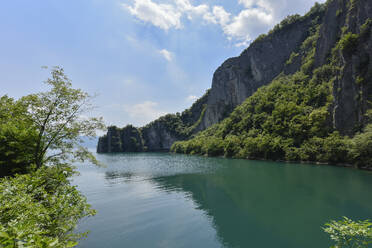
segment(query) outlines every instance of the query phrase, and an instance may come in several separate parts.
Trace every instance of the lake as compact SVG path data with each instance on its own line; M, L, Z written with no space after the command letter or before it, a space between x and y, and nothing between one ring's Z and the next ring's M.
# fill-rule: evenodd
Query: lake
M299 248L328 247L332 244L321 228L328 221L346 216L355 220L372 218L372 173L353 169L319 165L289 164L285 163L214 158L163 153L125 153L123 154L100 154L96 157L107 165L105 169L87 165L78 165L80 176L74 177L74 182L87 198L92 207L98 211L96 216L84 219L79 224L77 230L82 231L90 230L88 237L80 242L79 247L83 248L150 247L268 247Z

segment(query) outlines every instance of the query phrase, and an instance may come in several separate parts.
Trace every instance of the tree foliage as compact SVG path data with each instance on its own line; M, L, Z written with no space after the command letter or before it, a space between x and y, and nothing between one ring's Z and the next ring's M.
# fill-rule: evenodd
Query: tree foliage
M6 96L2 96L0 99L0 177L3 176L12 175L16 173L25 173L31 169L34 165L34 161L35 141L37 137L37 132L29 118L28 119L27 106L21 101L16 101Z
M369 247L369 244L372 244L372 224L369 220L361 221L353 221L345 216L342 220L336 221L332 221L326 224L324 231L329 234L331 239L336 243L334 248L364 248Z
M75 227L78 220L84 217L94 215L95 211L91 209L84 196L77 190L75 186L71 186L68 178L75 173L70 166L58 165L48 167L43 167L35 172L10 178L6 178L0 179L0 247L8 248L12 247L72 247L77 244L77 240L86 234L77 234L72 232Z
M51 77L45 83L51 87L50 91L29 95L21 99L27 106L29 115L38 133L34 155L35 163L38 169L43 165L49 163L58 163L62 161L73 160L71 161L89 159L95 163L97 162L91 154L81 145L82 141L79 137L83 136L94 137L96 129L103 129L104 126L101 118L90 118L83 116L93 108L90 102L91 96L79 89L75 89L71 88L71 82L65 74L63 69L59 67L55 67L51 72ZM48 151L54 151L49 154Z
M55 67L51 72L52 77L45 82L52 88L48 91L26 96L16 101L6 96L0 97L0 178L0 210L0 247L73 247L84 234L72 233L79 219L92 215L96 212L90 208L85 199L76 188L70 184L69 178L75 174L74 169L68 162L88 159L95 163L98 163L90 152L82 146L81 136L93 137L97 129L104 128L101 118L91 118L83 117L91 108L90 102L91 96L79 89L73 89L70 81L64 73L63 68Z
M351 161L355 164L360 167L363 167L361 166L372 168L372 124L369 124L364 130L364 131L355 135L351 141L351 148L349 152Z
M371 156L372 152L372 124L366 126L364 130L351 138L341 135L333 129L329 122L330 118L329 107L332 102L332 85L337 67L330 65L326 65L315 70L311 77L303 72L298 72L289 76L282 76L273 81L270 85L261 88L233 111L228 118L200 133L189 140L174 143L171 150L178 153L195 154L214 156L222 156L240 158L259 158L275 160L302 161L307 161L335 163L346 163L353 164L358 167L371 168L372 164Z
M293 75L279 77L269 85L261 88L233 111L228 118L200 133L190 140L175 143L171 150L176 152L222 156L248 158L260 158L278 160L339 161L346 143L337 133L332 134L331 129L327 123L329 116L328 107L331 102L331 85L333 78L331 71L335 69L331 66L324 66L314 72L312 78L301 71ZM212 154L204 147L219 141L224 149L217 149ZM317 155L323 153L323 158Z
M228 157L296 161L309 161L314 162L352 164L358 167L372 168L372 162L370 156L372 152L372 127L368 126L354 137L343 136L335 130L332 124L331 110L333 102L334 85L340 74L339 55L336 51L353 51L359 38L351 33L345 34L335 46L333 55L325 65L315 68L315 57L320 27L314 19L314 24L309 30L309 37L305 39L296 55L301 63L300 69L292 75L279 74L269 85L260 88L239 106L224 120L195 135L192 139L174 143L171 150L178 153L195 154L214 156L224 156ZM221 147L224 149L214 149L214 153L208 152L208 145L220 142L218 146L214 144L213 148ZM295 21L300 17L293 16L285 20L286 26ZM315 14L324 10L324 5L316 5L313 10Z

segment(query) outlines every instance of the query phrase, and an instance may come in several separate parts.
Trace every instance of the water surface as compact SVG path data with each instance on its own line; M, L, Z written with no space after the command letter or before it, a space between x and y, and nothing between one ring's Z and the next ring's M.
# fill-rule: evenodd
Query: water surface
M96 216L82 220L78 227L78 231L91 230L88 238L80 242L79 247L95 248L136 247L204 247L273 247L298 248L329 247L331 243L321 227L329 220L347 216L353 219L372 219L372 173L352 169L324 166L279 163L273 162L240 160L157 153L98 154L98 159L106 164L107 168L99 168L86 165L77 166L81 174L73 180L87 197L89 202L98 212Z

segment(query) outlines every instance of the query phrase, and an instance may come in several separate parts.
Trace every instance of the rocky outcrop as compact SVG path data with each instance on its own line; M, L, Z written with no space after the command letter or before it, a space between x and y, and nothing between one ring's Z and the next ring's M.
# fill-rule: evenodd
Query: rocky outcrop
M145 143L145 147L146 147L148 151L165 151L169 150L171 146L174 142L178 140L182 140L182 137L180 137L167 128L165 123L161 121L157 121L150 125L145 127L141 129L142 133Z
M283 28L279 28L268 35L255 41L238 57L227 59L214 73L210 95L208 99L206 112L202 122L202 130L224 119L234 108L242 103L246 98L250 96L259 88L270 83L276 77L286 68L286 62L290 57L292 53L297 51L302 43L308 36L309 29L313 23L316 14L310 15L295 22L287 25ZM288 71L297 71L301 63L296 63L293 68L287 68Z
M334 104L332 109L333 115L333 126L342 133L350 135L361 130L366 123L366 113L372 99L372 1L368 0L348 1L331 1L324 19L328 21L322 26L317 49L317 63L321 64L327 62L328 56L332 54L332 50L336 45L338 48L338 54L333 54L338 58L340 70L339 74L333 85Z
M297 15L288 17L266 35L262 35L237 57L226 60L216 71L213 76L211 89L189 109L180 114L166 115L137 130L142 139L142 145L140 151L168 150L175 141L187 139L193 134L219 122L230 114L233 110L262 86L270 84L272 80L281 74L292 74L299 70L303 64L301 50L301 45L318 29L319 35L315 43L313 59L308 63L310 69L315 69L329 63L336 64L339 69L333 83L333 103L329 109L332 113L331 125L343 134L353 134L364 126L366 121L365 114L370 105L372 93L372 40L371 36L372 20L372 0L329 0L324 4L316 4L309 13L301 17ZM131 134L123 136L121 131L113 127L108 130L107 135L101 138L97 150L103 152L127 151L125 147L118 145L118 135L122 144L132 137Z
M125 152L139 152L144 151L143 141L140 130L139 130L131 125L129 125L121 129L114 126L109 127L107 134L99 138L97 149L97 152L102 153Z
M209 90L202 97L195 102L192 106L181 113L171 114L165 115L141 128L137 128L129 125L121 129L115 126L109 127L107 134L99 138L97 149L97 153L129 152L152 151L167 151L175 141L184 140L200 130L199 128L201 120L204 115L209 94Z

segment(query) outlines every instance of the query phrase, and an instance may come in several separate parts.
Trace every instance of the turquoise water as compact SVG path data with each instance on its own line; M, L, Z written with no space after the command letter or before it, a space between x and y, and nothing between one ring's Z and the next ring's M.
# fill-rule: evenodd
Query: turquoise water
M204 247L283 247L287 248L296 247L329 247L331 243L321 228L325 222L347 216L353 219L372 219L372 172L327 166L291 164L272 162L210 158L162 153L139 153L129 154L98 155L98 159L106 164L107 168L99 168L86 165L77 166L81 174L73 181L87 197L89 202L98 212L96 216L82 220L78 227L78 231L90 230L88 237L80 242L79 247L95 248L112 247Z

